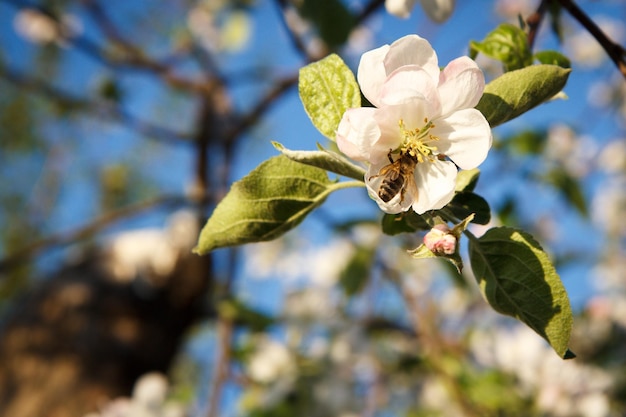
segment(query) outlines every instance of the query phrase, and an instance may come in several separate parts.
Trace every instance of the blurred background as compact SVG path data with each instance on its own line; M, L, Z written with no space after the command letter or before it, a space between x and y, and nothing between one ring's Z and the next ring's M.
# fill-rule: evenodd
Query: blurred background
M413 260L405 252L421 243L420 235L384 236L380 227L382 214L361 188L335 193L294 231L275 241L216 251L203 258L190 254L201 226L233 182L276 153L272 139L291 149L315 149L317 143L333 147L309 122L297 95L298 68L336 51L355 72L362 53L413 32L431 41L441 65L469 51L469 41L480 40L504 21L516 24L536 12L540 1L508 0L457 3L445 22L433 22L418 3L408 19L388 14L383 1L349 0L174 0L170 1L0 0L0 415L9 417L68 416L389 416L620 416L626 414L626 81L600 45L566 10L552 9L543 19L533 50L557 49L571 59L572 71L562 99L547 103L494 130L494 144L475 190L492 206L492 225L520 226L534 235L554 259L576 315L571 348L579 358L563 362L536 333L486 307L468 267L461 276L438 260ZM616 43L626 45L626 3L619 0L577 1L582 10ZM479 54L476 59L489 81L502 73L502 64Z

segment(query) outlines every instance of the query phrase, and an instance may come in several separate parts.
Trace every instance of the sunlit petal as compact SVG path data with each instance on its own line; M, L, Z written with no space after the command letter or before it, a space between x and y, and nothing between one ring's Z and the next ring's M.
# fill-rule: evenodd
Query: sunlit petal
M384 64L387 76L399 68L406 65L416 65L420 66L437 82L439 78L439 69L437 55L428 41L416 35L408 35L393 42L390 47L384 59Z
M476 167L485 160L492 143L492 136L490 126L482 114L477 109L465 109L454 113L447 118L437 120L431 132L440 139L437 144L438 152L446 155L462 169L471 169Z
M454 195L455 183L457 174L457 170L454 164L444 161L436 160L433 162L418 164L415 171L415 181L418 191L418 195L411 206L416 213L421 214L429 210L440 209L450 202Z
M474 61L468 57L460 57L450 62L441 73L439 77L439 84L438 88L442 103L442 115L446 116L456 110L471 108L477 104L483 93L485 83L483 74Z
M376 111L374 108L357 108L346 110L338 127L336 139L338 147L344 154L353 159L361 161L366 161L370 159L370 150L373 144L379 139L381 132L376 121L373 116Z

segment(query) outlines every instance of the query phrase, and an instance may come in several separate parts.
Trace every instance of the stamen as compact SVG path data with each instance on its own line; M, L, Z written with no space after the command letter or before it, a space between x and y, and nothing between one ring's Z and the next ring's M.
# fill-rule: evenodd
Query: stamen
M430 134L430 130L434 128L434 124L426 118L424 118L424 126L421 128L416 128L412 130L407 129L402 119L399 120L399 125L403 141L399 151L402 154L408 154L416 158L419 163L426 161L433 162L436 160L437 147L428 143L440 140L437 136Z

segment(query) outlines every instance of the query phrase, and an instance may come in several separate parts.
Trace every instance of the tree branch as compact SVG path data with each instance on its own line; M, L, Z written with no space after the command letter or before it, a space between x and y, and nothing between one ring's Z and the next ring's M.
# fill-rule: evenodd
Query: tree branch
M74 97L67 93L41 80L21 74L14 70L0 65L0 77L23 89L46 97L56 102L61 106L69 109L93 113L118 122L144 135L169 142L173 142L177 144L186 143L191 137L189 134L175 131L140 120L122 110L120 106L111 101L101 100L90 100Z
M562 7L568 11L600 44L607 53L610 58L615 64L622 75L626 78L626 49L609 39L603 31L586 15L584 11L577 6L572 0L555 0L560 3Z

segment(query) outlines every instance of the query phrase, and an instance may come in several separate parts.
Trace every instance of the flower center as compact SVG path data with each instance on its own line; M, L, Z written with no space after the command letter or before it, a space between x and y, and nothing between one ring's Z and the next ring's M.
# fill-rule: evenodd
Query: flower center
M425 118L423 127L411 130L407 129L402 119L399 120L400 131L403 138L402 144L399 149L401 154L408 154L416 158L419 163L426 161L435 162L437 147L431 144L432 142L439 141L438 137L431 134L430 130L435 127L432 121Z

